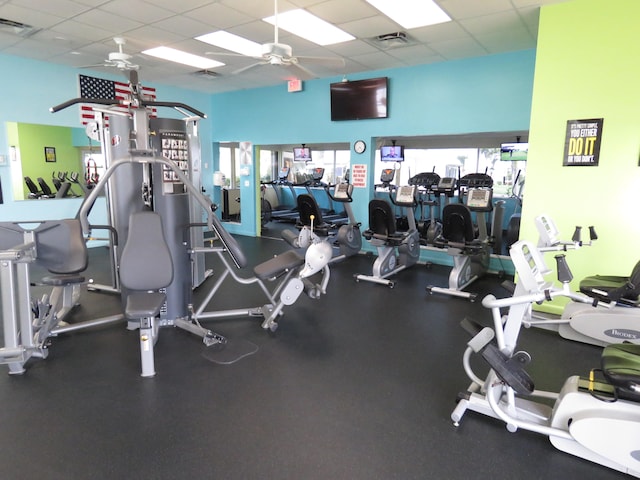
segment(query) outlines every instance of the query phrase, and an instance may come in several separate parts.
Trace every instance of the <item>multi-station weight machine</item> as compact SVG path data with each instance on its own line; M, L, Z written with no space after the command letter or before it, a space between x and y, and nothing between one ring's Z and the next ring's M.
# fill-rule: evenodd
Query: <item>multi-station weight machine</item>
M122 315L66 325L62 319L79 300L79 287L87 283L81 274L87 266L86 238L96 229L109 230L112 281L110 286L91 285L95 289L121 294L124 313L130 329L139 329L142 376L154 376L154 347L161 327L174 326L201 336L206 346L226 347L227 339L201 326L199 320L224 316L264 316L263 328L274 331L284 306L293 304L303 292L313 299L325 293L329 279L328 256L322 249L310 248L304 257L292 250L254 267L254 277L247 279L237 276L232 269L246 266L247 261L238 243L224 228L215 214L216 206L202 193L200 185L200 145L197 123L205 114L185 104L152 100L143 95L135 69L130 74L131 95L124 103L112 99L76 98L51 108L54 113L80 103L94 105L95 121L86 129L89 136L100 141L107 165L106 172L86 197L75 219L49 222L34 222L33 228L15 224L0 226L0 285L5 346L0 348L0 363L9 364L10 373L23 374L25 363L33 356L45 357L49 338L65 331L124 320ZM256 283L268 299L266 305L223 312L204 312L213 294L196 310L193 305L193 292L207 277L204 258L206 253L217 253L225 269L213 290L214 294L229 273L240 284ZM35 304L31 299L29 267L32 263L46 268L57 277L49 280L55 292ZM103 192L106 196L109 225L91 225L88 217L96 200ZM171 107L187 117L181 119L151 118L152 108ZM158 252L167 268L156 266L150 251ZM212 233L212 244L205 247L203 226ZM63 294L55 294L56 305L49 301L58 288ZM123 261L123 252L127 251L127 258L136 268ZM265 282L272 282L277 286L270 290ZM130 253L135 245L140 255Z

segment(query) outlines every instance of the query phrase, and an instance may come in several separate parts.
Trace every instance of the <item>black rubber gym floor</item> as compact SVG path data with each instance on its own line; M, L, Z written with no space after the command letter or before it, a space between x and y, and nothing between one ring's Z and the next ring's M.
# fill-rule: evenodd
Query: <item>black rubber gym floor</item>
M556 450L545 436L523 431L509 433L499 421L469 411L457 429L449 419L457 394L469 385L460 361L468 338L458 323L467 315L489 326L492 316L479 303L424 293L427 284L446 285L449 267L418 265L398 275L395 289L354 281L353 273L370 273L373 257L363 255L334 266L327 295L316 302L305 297L286 310L275 335L261 330L259 318L209 321L205 326L232 339L245 339L259 346L257 353L228 366L205 359L201 339L174 328L163 328L155 350L157 377L140 378L138 334L118 325L68 334L53 339L48 359L31 361L24 376L0 375L0 476L4 479L285 479L555 479L608 479L629 477ZM600 348L563 340L552 333L534 329L522 331L521 347L534 357L529 369L539 389L558 390L568 375L585 373L599 365ZM71 321L119 312L119 299L113 295L86 292ZM263 238L238 237L253 265L287 249L284 242ZM228 285L218 308L257 306L263 302L257 289ZM108 282L104 247L91 250L90 274L99 282ZM474 284L473 291L506 296L497 277L489 277ZM196 291L196 304L215 279L211 277Z

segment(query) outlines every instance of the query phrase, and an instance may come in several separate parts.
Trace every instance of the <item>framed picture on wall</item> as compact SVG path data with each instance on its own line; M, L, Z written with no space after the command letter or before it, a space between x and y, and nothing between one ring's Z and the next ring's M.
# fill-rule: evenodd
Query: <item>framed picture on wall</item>
M603 126L603 118L593 118L591 119L571 120L567 121L563 162L563 166L598 166L599 162L599 153L602 136Z
M44 147L45 159L46 162L56 162L56 154L55 147Z

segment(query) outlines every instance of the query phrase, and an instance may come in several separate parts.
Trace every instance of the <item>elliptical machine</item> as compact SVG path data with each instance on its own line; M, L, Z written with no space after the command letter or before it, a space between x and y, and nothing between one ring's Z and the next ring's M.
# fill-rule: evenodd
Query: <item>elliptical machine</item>
M556 331L564 338L603 347L616 342L640 343L640 266L640 262L633 269L629 276L592 276L584 278L580 283L580 293L575 293L572 301L566 305L560 318L549 318L534 314L529 318L524 318L524 325L544 328ZM589 227L589 242L582 242L581 237L581 227L577 227L570 242L559 240L560 233L552 218L545 214L537 216L535 220L539 236L537 248L540 252L564 251L590 245L598 238L593 226Z
M604 348L601 360L601 369L605 381L596 381L593 369L587 378L572 376L567 379L559 393L535 390L532 380L524 368L532 359L527 353L515 351L522 321L534 302L544 302L560 296L575 297L568 284L572 276L564 255L557 255L559 287L545 281L544 274L549 271L540 252L528 241L518 241L511 248L510 253L514 263L518 265L519 282L514 297L498 299L489 294L481 303L492 311L493 328L481 328L468 318L462 322L463 326L473 337L469 342L463 357L464 368L472 382L467 391L460 394L458 404L450 416L456 427L468 409L503 421L510 432L523 429L549 436L551 443L559 450L640 478L640 458L637 433L640 426L640 345L615 344ZM485 380L480 379L471 368L471 356L479 353L491 368ZM508 307L508 315L503 318L500 311Z
M435 209L440 206L437 197L431 198L436 188L440 182L441 178L436 172L424 172L415 175L409 179L409 184L418 186L420 211L422 223L418 225L420 231L421 243L424 245L433 245L435 240L442 232L442 224L435 216ZM424 206L429 207L429 219L424 222Z
M387 278L418 263L420 251L420 239L415 220L414 211L416 204L416 186L409 185L396 188L395 195L389 195L393 204L402 208L406 211L409 228L407 232L397 232L395 216L391 204L385 200L373 198L369 203L369 228L363 232L363 236L377 249L378 256L374 263L371 275L358 274L353 277L358 281L366 281L385 285L391 288L395 287L395 282Z

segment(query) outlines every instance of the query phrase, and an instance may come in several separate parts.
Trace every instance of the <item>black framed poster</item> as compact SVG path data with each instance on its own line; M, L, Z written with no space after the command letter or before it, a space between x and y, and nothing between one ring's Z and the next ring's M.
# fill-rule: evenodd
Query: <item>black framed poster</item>
M597 166L599 161L599 153L601 141L603 125L603 118L595 119L569 120L567 123L563 161L563 166Z

